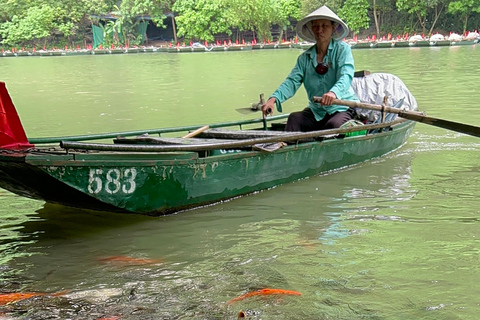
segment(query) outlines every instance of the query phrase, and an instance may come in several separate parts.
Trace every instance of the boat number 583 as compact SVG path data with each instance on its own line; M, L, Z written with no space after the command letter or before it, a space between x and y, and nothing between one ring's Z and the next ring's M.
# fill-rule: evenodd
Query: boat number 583
M105 171L101 169L90 169L89 175L88 188L88 192L92 194L97 194L104 190L110 194L115 194L120 192L126 194L130 194L134 192L136 188L135 178L137 174L136 168L129 168L121 170L116 168Z

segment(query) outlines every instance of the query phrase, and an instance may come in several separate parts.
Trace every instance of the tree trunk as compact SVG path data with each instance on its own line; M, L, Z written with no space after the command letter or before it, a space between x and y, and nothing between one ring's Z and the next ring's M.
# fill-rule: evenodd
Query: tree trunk
M171 18L172 22L172 26L174 38L174 43L177 43L177 37L176 28L174 14L172 11L172 16Z
M373 12L374 18L376 29L376 34L378 37L380 33L379 29L379 25L378 20L376 8L376 0L373 0Z
M425 27L426 22L426 18L422 17L421 16L419 12L417 12L417 16L420 24L422 28L422 33L425 34L426 26Z
M464 19L463 34L465 34L467 26L468 20L468 14L466 14Z
M446 5L442 5L439 11L438 10L438 6L435 6L435 18L430 29L429 34L431 36L433 32L433 30L439 17L445 6Z

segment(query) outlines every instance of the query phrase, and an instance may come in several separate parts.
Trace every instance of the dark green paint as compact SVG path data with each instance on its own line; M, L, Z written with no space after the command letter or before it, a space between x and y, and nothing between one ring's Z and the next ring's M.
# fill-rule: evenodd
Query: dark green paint
M401 146L406 140L414 126L414 122L408 122L395 126L393 130L378 134L320 141L287 146L274 152L268 153L255 151L233 152L215 152L206 157L199 157L196 152L126 154L122 153L101 153L97 152L63 155L59 157L51 154L29 154L24 161L29 165L37 167L50 176L76 190L81 194L89 196L124 211L147 214L163 214L218 201L249 193L359 163L385 154ZM133 178L132 171L137 172Z

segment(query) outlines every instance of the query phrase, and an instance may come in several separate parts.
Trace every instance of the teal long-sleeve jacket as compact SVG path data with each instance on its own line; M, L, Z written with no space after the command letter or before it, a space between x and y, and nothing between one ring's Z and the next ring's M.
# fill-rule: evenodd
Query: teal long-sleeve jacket
M320 121L327 113L332 114L338 111L346 111L348 107L336 105L326 106L313 102L313 97L316 96L320 97L324 94L330 91L334 92L337 98L342 100L359 101L354 92L351 86L354 73L354 62L350 46L342 41L331 39L327 52L323 60L328 66L328 72L324 75L319 75L315 70L317 62L316 44L301 54L298 58L296 64L288 76L275 92L270 97L276 97L276 107L279 112L283 112L281 103L294 96L297 91L303 83L308 96L309 104L308 106L313 112L317 121Z

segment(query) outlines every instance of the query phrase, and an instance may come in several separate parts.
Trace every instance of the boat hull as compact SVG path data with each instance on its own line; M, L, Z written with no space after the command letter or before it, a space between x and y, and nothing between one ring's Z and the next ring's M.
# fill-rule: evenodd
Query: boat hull
M90 209L99 211L124 212L125 210L110 205L86 194L80 192L76 189L70 187L62 181L45 172L41 167L34 166L25 163L25 157L19 157L5 156L0 154L0 175L3 177L0 180L0 188L2 188L24 197L79 208Z
M33 152L22 155L0 154L0 173L7 178L2 181L1 187L23 196L76 207L100 210L128 212L155 215L166 214L227 199L366 161L383 155L401 146L407 139L414 126L414 122L408 121L395 126L393 130L380 133L304 143L286 146L273 152L230 150L215 150L206 155L198 152L139 153L100 152L72 153L57 155L51 153Z

